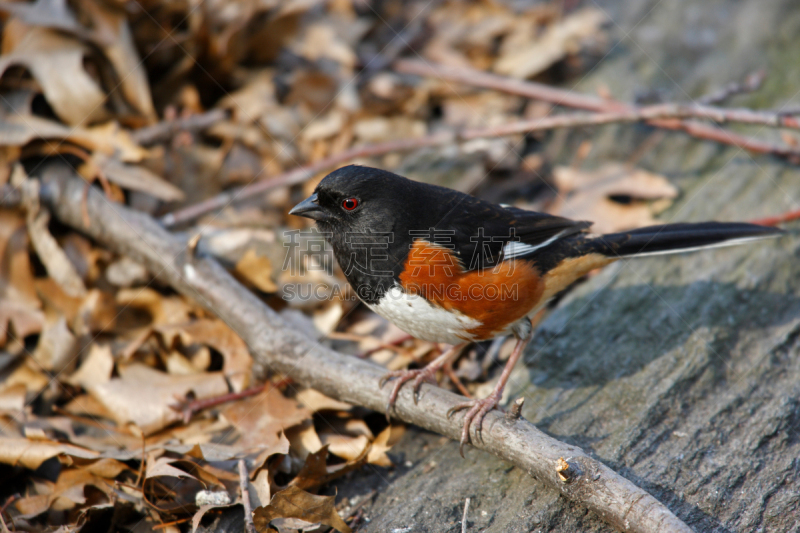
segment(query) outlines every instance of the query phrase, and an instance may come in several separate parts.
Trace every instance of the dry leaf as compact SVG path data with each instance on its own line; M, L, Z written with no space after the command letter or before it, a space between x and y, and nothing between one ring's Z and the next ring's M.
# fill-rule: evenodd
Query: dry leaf
M517 78L530 78L542 72L567 55L577 53L580 49L582 41L596 36L607 19L606 15L602 10L587 6L572 13L562 20L548 27L540 38L536 38L526 45L521 46L517 43L509 44L495 64L494 68L495 72Z
M107 382L111 379L111 375L114 367L114 360L112 355L110 345L91 344L89 351L78 370L64 380L68 383L82 387L87 390Z
M311 418L311 412L298 404L295 400L286 398L278 389L268 387L258 395L227 405L221 410L221 414L240 431L241 436L237 444L242 449L257 449L263 447L271 448L278 445L282 439L282 432Z
M225 323L218 319L206 319L173 326L163 326L156 329L165 337L165 342L171 346L176 335L180 336L185 346L194 343L206 344L221 353L224 359L223 373L230 381L235 391L242 391L249 381L252 359L245 343Z
M48 323L41 335L38 343L32 355L33 359L44 369L58 373L65 369L74 359L77 347L77 341L75 335L69 330L66 320L62 315Z
M368 463L384 467L391 467L392 463L386 453L394 444L396 444L405 432L405 426L401 425L389 425L378 435L372 443L367 459Z
M308 455L303 467L289 485L305 490L319 487L362 466L367 462L367 456L369 449L364 449L363 453L351 461L344 464L338 464L334 466L327 466L328 452L328 447L324 446L318 452Z
M70 457L86 459L93 459L99 457L97 452L69 444L58 443L54 441L32 440L24 438L0 437L0 463L34 469L38 468L44 461L57 456L68 465L71 461Z
M27 223L31 244L50 275L61 287L67 295L77 298L85 296L87 291L85 285L67 256L50 233L48 229L51 214L46 209L42 209L37 213L29 213Z
M335 498L331 496L316 496L296 487L289 487L274 495L269 505L254 509L254 520L257 530L262 533L269 531L269 524L273 519L282 518L296 518L308 522L325 524L343 533L351 533L351 529L347 526L335 510Z
M26 385L19 383L8 386L4 382L2 390L0 390L0 412L11 413L21 412L25 406L26 392Z
M0 59L0 74L13 65L21 65L28 69L39 83L48 102L61 119L71 125L81 125L99 120L107 115L104 105L105 94L84 68L83 63L88 50L84 45L74 39L44 28L28 27L19 20L10 20L4 31L4 54Z
M257 289L267 293L273 293L277 291L277 286L272 278L272 274L273 268L270 259L264 256L257 255L255 249L249 248L237 263L234 270L238 277Z
M147 169L141 166L125 163L115 157L98 152L92 155L90 167L83 166L80 170L83 176L87 177L93 173L93 169L98 169L110 181L125 189L140 191L167 202L181 200L185 198L183 191Z
M549 210L552 214L594 222L592 230L598 233L610 233L650 225L656 223L653 209L646 201L677 198L678 189L664 177L639 169L630 168L620 164L610 163L593 172L578 170L567 167L555 167L554 172L554 179L561 195L558 200ZM613 197L624 197L632 200L627 203L614 202Z
M191 391L198 399L228 393L228 387L223 375L219 372L182 376L168 375L142 365L135 364L119 368L120 377L91 387L89 391L112 415L119 424L133 423L145 434L149 434L181 419L181 414L170 408L178 398L184 397Z
M304 389L295 395L296 400L313 412L316 412L325 410L346 411L352 408L350 404L337 400L331 398L314 389Z

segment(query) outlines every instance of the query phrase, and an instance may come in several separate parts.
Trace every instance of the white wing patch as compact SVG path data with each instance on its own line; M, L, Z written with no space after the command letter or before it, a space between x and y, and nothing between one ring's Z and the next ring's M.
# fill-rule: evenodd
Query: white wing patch
M519 241L510 241L505 244L502 251L503 260L507 260L516 257L527 255L554 242L561 237L564 231L562 231L543 242L535 245L521 242Z

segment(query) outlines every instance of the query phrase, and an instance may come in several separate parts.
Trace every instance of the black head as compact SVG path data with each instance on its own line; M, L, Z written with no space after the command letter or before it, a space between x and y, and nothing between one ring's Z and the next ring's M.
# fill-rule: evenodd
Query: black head
M405 209L413 198L421 184L387 171L369 167L350 165L339 169L326 176L316 187L314 194L290 210L289 214L302 216L316 220L319 230L329 232L357 232L367 230L378 232L391 232L394 226L394 214Z

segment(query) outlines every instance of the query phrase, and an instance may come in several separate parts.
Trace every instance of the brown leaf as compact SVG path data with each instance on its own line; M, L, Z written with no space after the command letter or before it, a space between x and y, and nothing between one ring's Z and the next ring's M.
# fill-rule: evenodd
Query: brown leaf
M384 467L389 467L393 465L386 452L401 438L405 431L405 425L390 425L383 430L375 439L372 443L367 459L368 463Z
M87 390L107 382L111 379L111 375L114 367L114 360L112 355L110 346L97 344L90 345L88 355L85 357L80 367L70 376L65 381L71 384L80 386Z
M86 486L95 487L105 494L106 502L112 501L115 496L114 490L110 483L104 479L94 475L87 469L80 468L62 470L57 482L51 486L49 493L24 498L16 502L15 506L21 512L23 517L33 517L50 509L63 511L88 503L85 491Z
M599 233L610 233L655 224L654 209L646 201L674 199L678 194L678 189L664 177L639 169L631 168L615 163L610 163L594 171L584 171L566 167L555 167L554 172L554 179L562 197L548 210L553 214L594 222L593 231ZM631 202L624 204L611 200L616 196L631 198Z
M239 278L244 280L259 290L268 293L272 293L276 292L278 288L272 278L272 263L268 257L257 255L255 249L249 248L237 263L235 267L235 272Z
M0 463L25 467L31 469L36 469L45 461L54 457L59 457L68 462L70 456L86 459L93 459L98 456L97 452L69 444L64 444L53 441L39 440L31 440L26 438L0 437Z
M84 69L83 62L88 50L85 46L78 41L45 28L28 27L20 21L11 19L4 30L4 45L8 46L0 60L0 74L13 65L21 65L29 70L42 88L46 99L58 116L70 125L81 125L101 119L107 116L103 103L106 97L103 91Z
M249 449L265 447L270 448L279 445L282 440L280 433L311 418L311 412L297 403L297 401L287 398L277 389L269 387L259 394L243 401L228 404L221 410L221 414L240 431L241 437L237 444L243 449Z
M107 179L125 189L140 191L167 202L181 200L185 198L183 191L144 167L125 163L113 156L109 156L102 153L96 153L92 155L90 168L84 166L80 170L83 175L91 174L93 169L99 169Z
M116 72L120 91L130 105L151 123L156 117L144 64L136 48L124 8L108 3L85 0L79 5L90 17L92 30L88 34L89 39L101 48Z
M602 10L591 7L586 7L570 14L565 18L549 26L541 36L524 45L509 42L507 46L493 67L497 73L517 78L529 78L541 73L555 63L569 54L578 53L582 41L596 36L607 19L606 15Z
M0 391L0 412L15 413L21 412L25 406L26 390L26 385L18 383L7 387L5 383Z
M185 346L195 343L204 344L210 346L221 353L224 359L223 372L230 381L235 391L241 391L248 384L252 359L245 343L222 321L218 319L202 319L178 325L158 327L158 331L164 336L166 344L171 345L175 337L179 335Z
M369 452L369 448L365 448L361 454L353 460L345 463L327 467L328 447L324 446L318 452L308 455L304 465L295 478L291 481L290 485L304 490L319 487L335 479L361 467L367 462L367 456Z
M308 522L325 524L343 533L351 533L351 529L347 526L335 510L335 498L331 496L316 496L296 487L289 487L273 495L269 505L257 508L254 512L254 522L259 532L268 532L271 520L279 518L297 518Z
M57 318L49 320L32 355L35 361L44 369L49 371L60 372L73 362L77 347L77 339L69 329L63 315Z
M333 399L313 389L304 389L295 395L296 400L313 412L325 410L346 411L352 409L351 405L341 401Z
M29 213L27 221L28 232L34 249L47 270L48 274L58 283L67 295L78 298L86 295L86 287L62 248L58 244L49 231L48 226L50 219L50 212L42 208L38 213Z
M89 391L112 415L119 424L133 423L145 434L149 434L181 419L181 415L170 407L179 397L185 397L191 390L197 399L228 393L227 383L220 372L178 376L165 374L139 364L119 368L120 377L91 387Z

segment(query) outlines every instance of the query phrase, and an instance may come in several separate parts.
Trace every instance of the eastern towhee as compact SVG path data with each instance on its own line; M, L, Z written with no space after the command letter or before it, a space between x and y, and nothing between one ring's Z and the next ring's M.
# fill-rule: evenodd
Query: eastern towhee
M317 186L314 194L288 212L315 220L320 231L324 232L340 265L357 295L368 307L416 338L454 345L423 369L389 372L382 381L398 378L390 395L387 417L403 384L413 378L415 395L424 381L435 382L435 373L468 344L512 333L518 340L492 393L486 398L461 403L447 414L467 408L462 434L462 445L470 440L470 426L474 424L479 438L483 416L497 405L513 368L533 334L530 318L558 293L589 272L625 257L665 254L718 246L725 246L779 235L782 230L745 223L702 222L659 225L600 236L589 232L590 223L494 204L445 187L416 182L380 169L350 165L330 173Z

